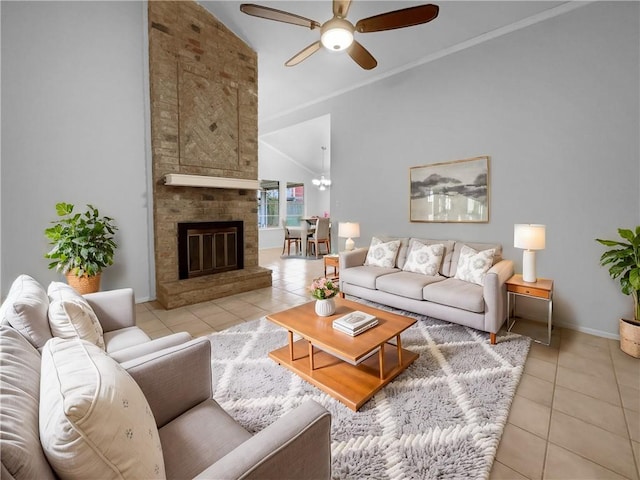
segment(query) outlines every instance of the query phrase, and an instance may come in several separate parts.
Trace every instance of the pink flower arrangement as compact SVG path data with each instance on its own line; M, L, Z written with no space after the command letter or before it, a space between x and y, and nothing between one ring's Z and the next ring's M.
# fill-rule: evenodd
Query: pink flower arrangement
M315 279L314 280L308 289L313 297L319 300L327 299L331 298L335 296L339 293L339 289L338 285L331 280L323 277Z

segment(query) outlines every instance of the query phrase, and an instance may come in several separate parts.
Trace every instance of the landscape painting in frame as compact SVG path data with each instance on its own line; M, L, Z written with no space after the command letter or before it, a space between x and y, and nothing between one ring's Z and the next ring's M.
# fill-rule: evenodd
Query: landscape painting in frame
M474 158L449 162L438 163L410 168L410 222L438 222L485 223L489 221L489 156L483 156Z

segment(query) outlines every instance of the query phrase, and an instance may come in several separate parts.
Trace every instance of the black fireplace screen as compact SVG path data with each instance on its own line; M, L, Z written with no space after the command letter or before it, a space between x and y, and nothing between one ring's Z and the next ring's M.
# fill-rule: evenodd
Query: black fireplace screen
M178 230L179 279L185 279L243 268L243 223L239 221L222 221L218 222L206 222L178 223Z

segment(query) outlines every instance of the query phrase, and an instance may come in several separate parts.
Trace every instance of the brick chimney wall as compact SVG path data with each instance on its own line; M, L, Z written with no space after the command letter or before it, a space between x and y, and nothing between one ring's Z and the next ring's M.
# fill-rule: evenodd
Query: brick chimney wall
M257 196L254 190L164 186L164 175L173 173L256 180L258 175L257 114L257 54L200 5L191 1L148 1L151 125L156 289L158 301L167 308L172 308L271 285L271 271L258 266ZM195 279L179 280L177 244L177 223L182 222L215 221L236 221L244 221L244 271L228 272Z

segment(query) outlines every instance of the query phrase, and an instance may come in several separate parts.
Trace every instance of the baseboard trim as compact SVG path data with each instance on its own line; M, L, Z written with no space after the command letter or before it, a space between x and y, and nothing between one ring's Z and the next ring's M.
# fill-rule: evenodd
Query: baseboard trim
M565 328L577 331L583 333L591 334L592 335L601 337L615 340L619 340L619 334L614 334L607 332L595 329L583 327L575 324L561 322L554 323L559 327Z
M552 326L557 327L566 328L572 330L608 339L619 340L619 334L615 334L595 329L585 327L572 323L554 321ZM546 325L546 321L541 320L538 318L532 318L519 314L518 317L524 320L536 322Z

